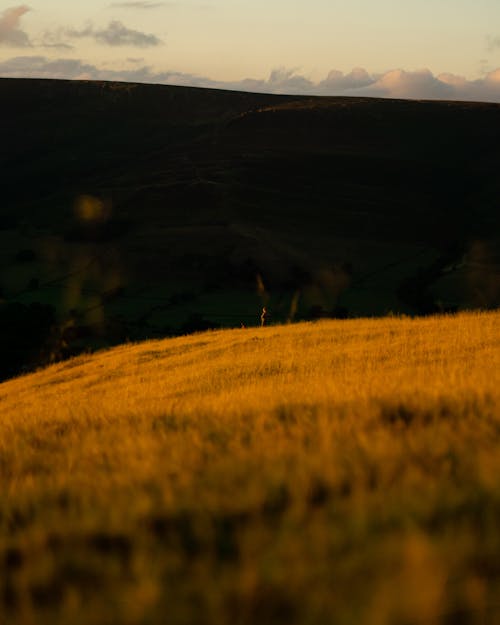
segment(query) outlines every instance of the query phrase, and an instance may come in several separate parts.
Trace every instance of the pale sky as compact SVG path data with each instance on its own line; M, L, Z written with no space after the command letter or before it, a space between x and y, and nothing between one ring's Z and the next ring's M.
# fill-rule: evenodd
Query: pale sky
M379 88L394 96L399 88L403 97L411 82L409 97L419 97L411 89L422 89L422 97L436 97L447 90L468 89L478 93L478 83L489 82L485 99L493 99L492 85L500 91L500 41L500 0L237 0L123 1L87 0L83 3L64 0L29 0L24 4L0 3L0 75L34 75L75 78L86 77L107 77L162 82L194 83L237 87L246 79L255 79L255 84L275 84L270 90L320 91ZM364 68L369 79L359 73L351 74L352 68ZM336 71L328 84L325 80L332 70Z

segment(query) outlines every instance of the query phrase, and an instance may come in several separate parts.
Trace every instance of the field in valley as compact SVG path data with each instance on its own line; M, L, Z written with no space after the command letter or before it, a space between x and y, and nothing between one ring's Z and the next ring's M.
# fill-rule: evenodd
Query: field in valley
M19 625L266 625L369 625L500 624L500 312L419 318L340 320L203 333L184 337L127 345L67 361L0 385L0 622Z

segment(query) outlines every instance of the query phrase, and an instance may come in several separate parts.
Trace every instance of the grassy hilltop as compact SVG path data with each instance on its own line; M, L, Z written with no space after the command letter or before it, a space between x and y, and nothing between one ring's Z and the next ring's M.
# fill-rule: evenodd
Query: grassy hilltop
M255 329L218 331L179 338L126 345L91 356L84 356L0 385L0 621L18 625L201 624L408 625L492 624L500 622L500 344L499 312L416 319L339 320Z
M100 82L0 79L0 113L6 122L2 128L0 222L0 345L0 378L8 377L35 363L96 347L211 328L256 324L263 299L269 303L275 321L330 317L383 315L388 312L414 314L498 306L500 302L500 229L498 199L500 192L500 105L492 104L279 96L151 85Z

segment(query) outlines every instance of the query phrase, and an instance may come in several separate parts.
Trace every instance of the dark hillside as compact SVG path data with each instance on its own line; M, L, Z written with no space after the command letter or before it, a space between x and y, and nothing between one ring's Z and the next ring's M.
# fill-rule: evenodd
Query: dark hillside
M2 79L0 83L2 197L0 223L0 297L4 355L17 349L15 361L27 364L46 358L124 340L190 331L218 325L256 324L262 302L268 303L273 320L397 312L424 314L438 310L498 306L500 295L500 177L500 105L487 104L277 96L135 84ZM51 330L45 325L29 354L12 336L28 335L12 319L27 320L42 305L45 318L55 317ZM12 374L11 364L0 375Z

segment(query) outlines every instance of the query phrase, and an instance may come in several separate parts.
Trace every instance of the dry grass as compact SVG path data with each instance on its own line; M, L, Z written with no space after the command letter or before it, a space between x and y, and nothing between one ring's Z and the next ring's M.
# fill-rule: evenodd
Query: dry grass
M67 362L0 385L0 622L32 625L185 624L243 625L278 624L500 624L500 313L418 319L357 320L218 332L128 346Z

